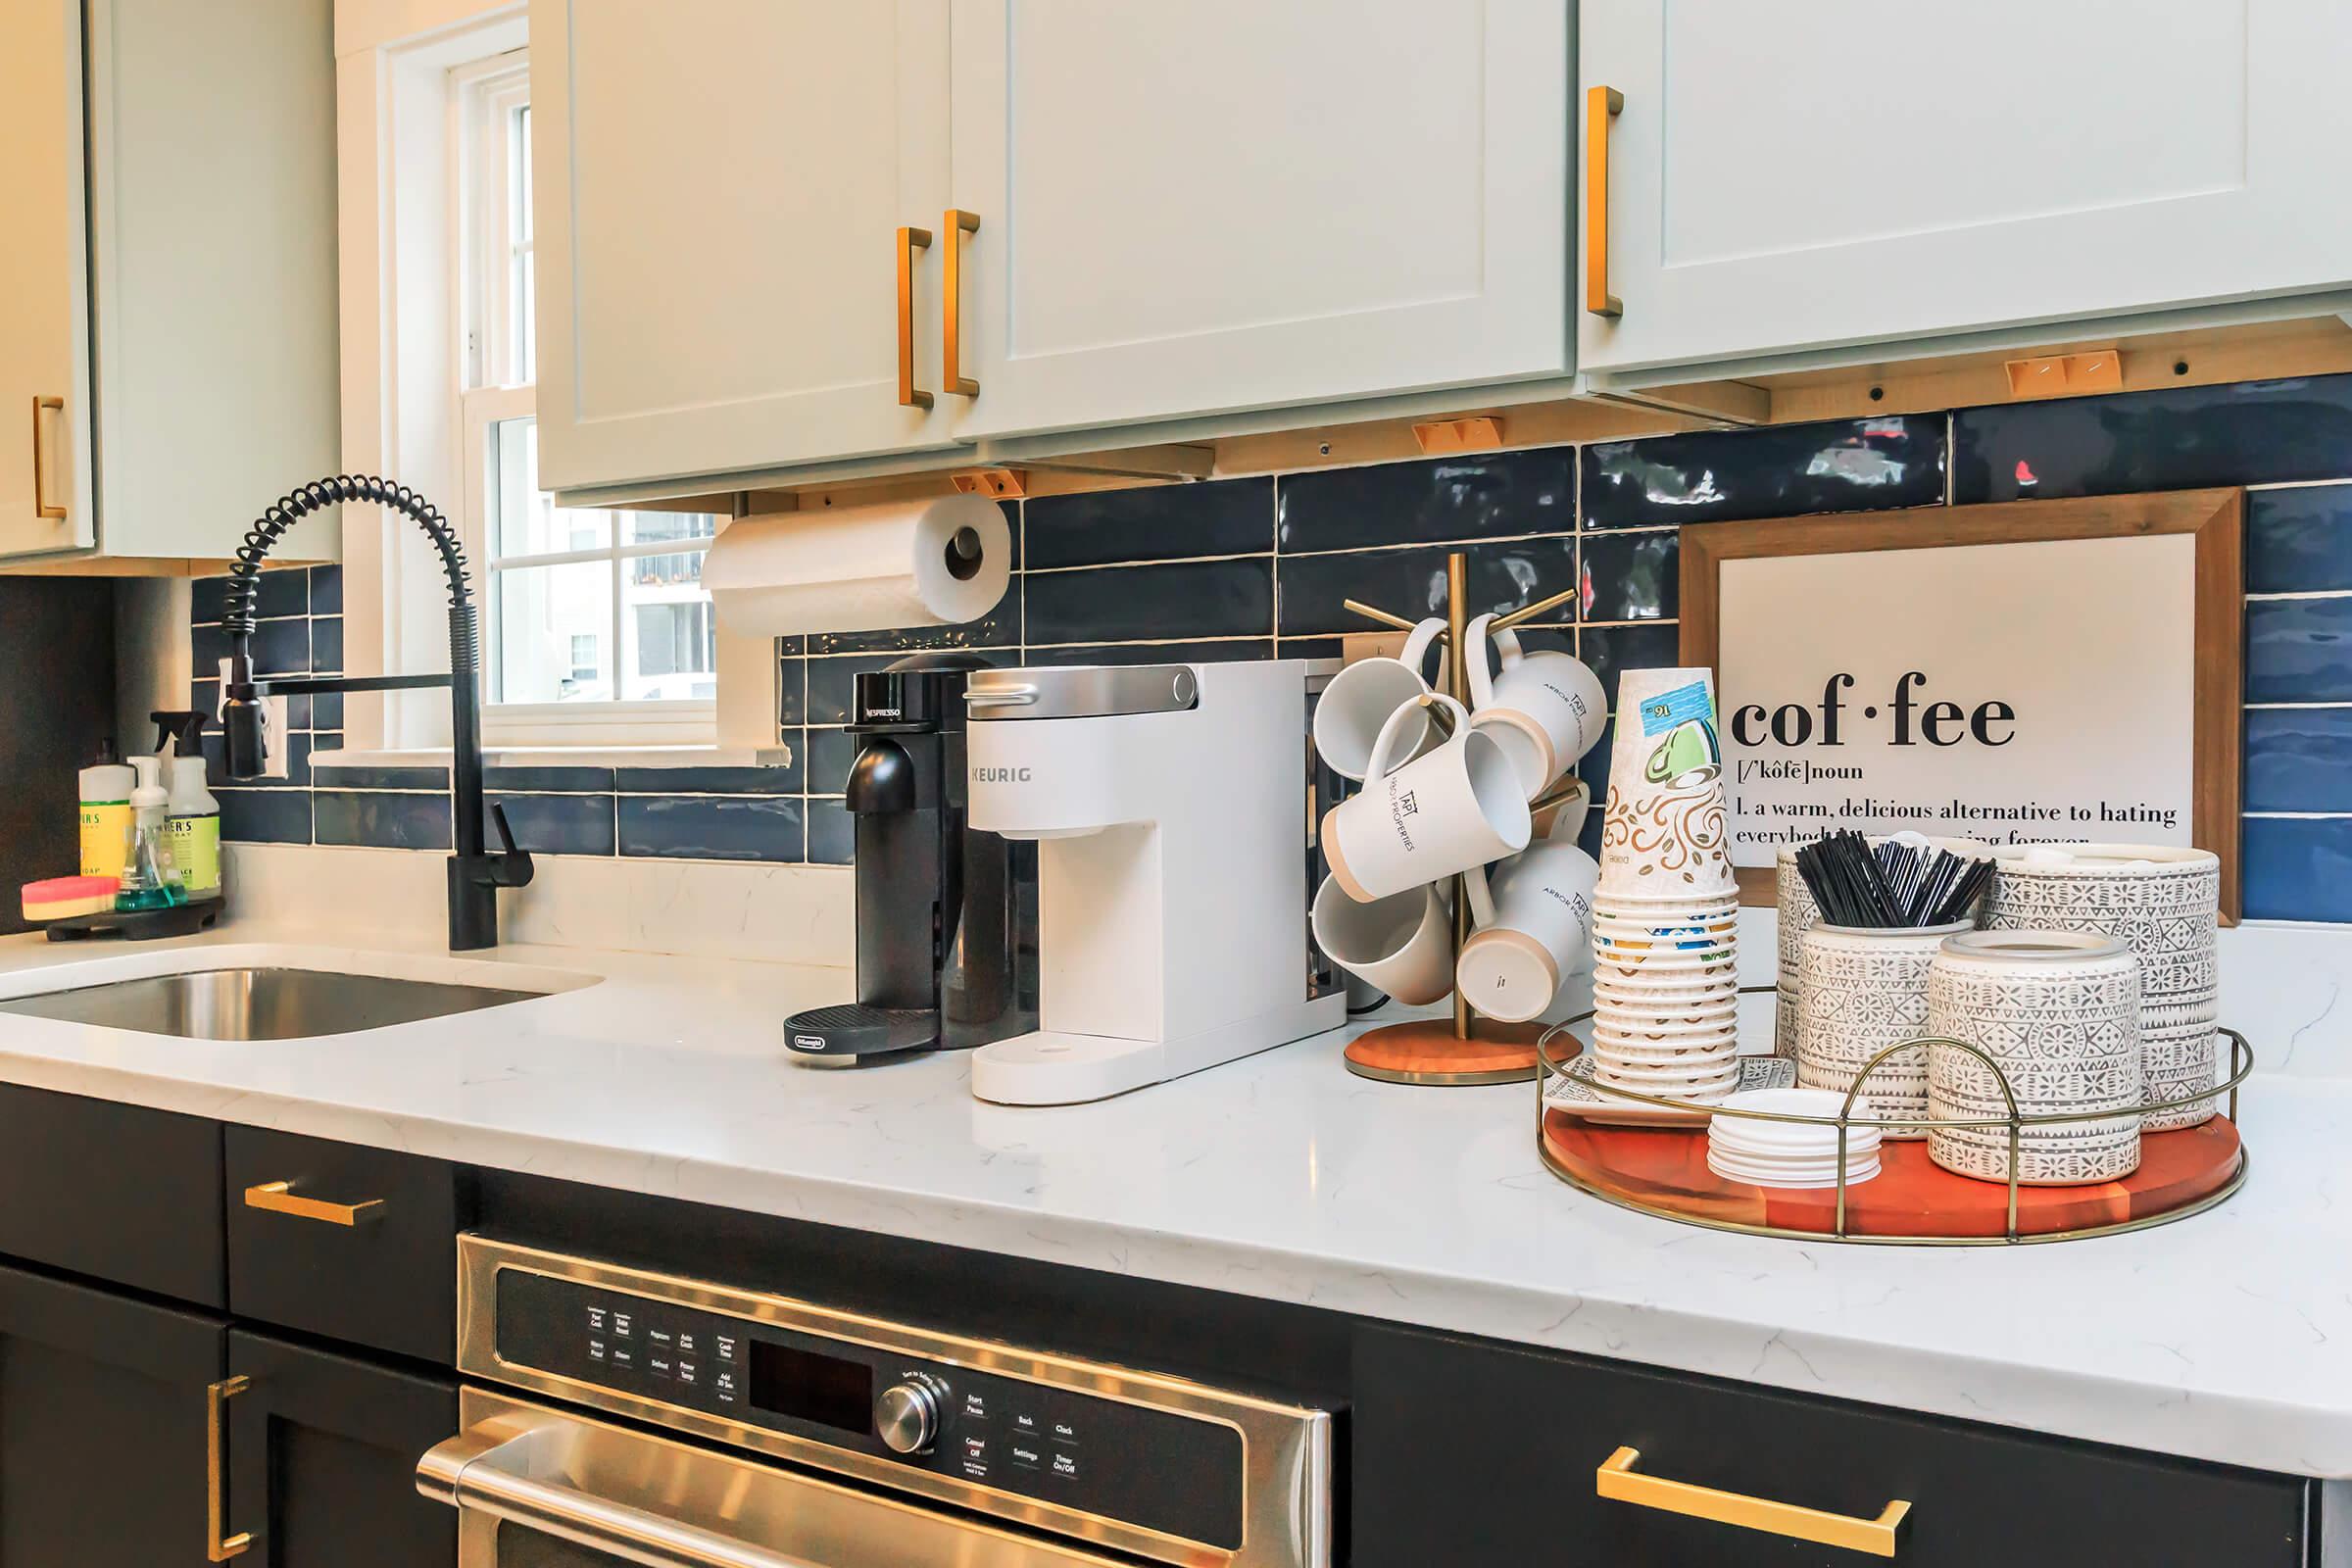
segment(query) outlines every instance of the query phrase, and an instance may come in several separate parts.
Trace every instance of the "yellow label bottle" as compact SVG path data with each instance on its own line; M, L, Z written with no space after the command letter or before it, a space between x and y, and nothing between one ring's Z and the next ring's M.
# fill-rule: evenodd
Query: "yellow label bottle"
M83 800L79 808L80 875L120 878L126 859L132 816L130 805L126 798L113 801Z

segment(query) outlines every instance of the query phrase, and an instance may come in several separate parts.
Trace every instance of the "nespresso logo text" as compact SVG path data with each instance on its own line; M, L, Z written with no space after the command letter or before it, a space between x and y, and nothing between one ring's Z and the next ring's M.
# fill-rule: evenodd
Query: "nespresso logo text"
M866 709L866 716L896 718L902 716L902 710L898 708L877 708Z
M1032 769L1026 766L1016 767L972 767L970 776L973 783L1024 783L1032 780Z

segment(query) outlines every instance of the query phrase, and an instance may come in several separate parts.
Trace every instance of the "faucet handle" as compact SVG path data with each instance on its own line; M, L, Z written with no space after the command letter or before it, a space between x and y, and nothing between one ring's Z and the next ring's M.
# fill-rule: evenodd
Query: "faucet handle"
M489 809L489 817L504 848L493 859L490 878L495 886L519 887L529 884L533 873L531 855L517 848L503 804L493 804Z

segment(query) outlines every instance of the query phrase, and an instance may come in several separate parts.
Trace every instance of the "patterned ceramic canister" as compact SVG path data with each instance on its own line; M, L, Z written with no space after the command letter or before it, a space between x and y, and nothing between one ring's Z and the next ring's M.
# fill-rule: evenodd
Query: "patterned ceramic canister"
M1971 931L1949 938L1934 957L1929 980L1930 1034L1967 1042L1993 1059L2000 1077L1970 1053L1942 1045L1929 1046L1928 1107L1932 1120L2002 1119L2009 1114L2004 1079L2021 1117L2111 1112L2079 1120L2024 1127L2019 1136L2018 1181L2037 1185L2072 1185L2118 1180L2138 1167L2143 1082L2140 1055L2138 961L2122 941L2092 933L2054 931ZM1944 1170L1992 1182L2008 1179L2009 1134L2003 1126L1933 1129L1929 1156Z
M1781 848L1776 858L1775 873L1779 965L1777 982L1784 1001L1783 1012L1788 1027L1775 1038L1778 1054L1795 1055L1794 1003L1801 990L1802 934L1820 921L1820 910L1795 862L1800 845ZM1930 845L1973 859L1993 856L1993 847L1979 841L1949 837L1928 838ZM1870 836L1872 846L1887 842L1888 835ZM1978 911L1972 911L1972 921L1983 909L1982 902Z
M2124 940L2140 961L2147 1096L2151 1102L2178 1099L2215 1082L2218 1059L2218 927L2219 858L2209 852L2176 847L2087 844L2053 846L2071 858L2062 863L2029 864L2027 847L2005 847L1995 852L1998 867L1987 904L1987 926L1997 929L2061 929L2096 932ZM2161 1131L2197 1125L2215 1114L2216 1101L2207 1099L2177 1109L2149 1114L2144 1130Z
M1799 1086L1845 1092L1879 1053L1929 1036L1928 977L1933 960L1945 938L1970 929L1961 923L1925 929L1862 929L1815 924L1801 936L1801 987L1796 1005L1795 1048ZM1861 1087L1885 1119L1928 1110L1927 1048L1915 1045L1901 1048L1871 1071ZM1912 1140L1925 1135L1918 1127L1888 1126L1884 1137Z

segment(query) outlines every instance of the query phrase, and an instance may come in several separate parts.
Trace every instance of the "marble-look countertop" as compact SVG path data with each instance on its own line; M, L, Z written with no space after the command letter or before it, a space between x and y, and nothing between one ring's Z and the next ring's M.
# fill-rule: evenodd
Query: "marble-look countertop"
M2062 1245L1954 1250L1811 1244L1706 1232L1632 1214L1568 1189L1539 1163L1533 1087L1426 1091L1369 1083L1344 1072L1338 1032L1095 1106L1010 1110L971 1100L965 1061L953 1055L869 1070L808 1070L784 1059L779 1020L794 1008L847 999L846 970L515 947L466 959L371 938L362 949L251 926L188 942L104 953L0 939L0 997L168 969L251 960L564 990L508 1007L341 1037L257 1045L186 1041L35 1018L0 1016L0 1079L459 1160L1316 1306L2165 1452L2316 1476L2352 1477L2352 1082L2258 1077L2243 1102L2251 1179L2225 1206L2174 1226Z

